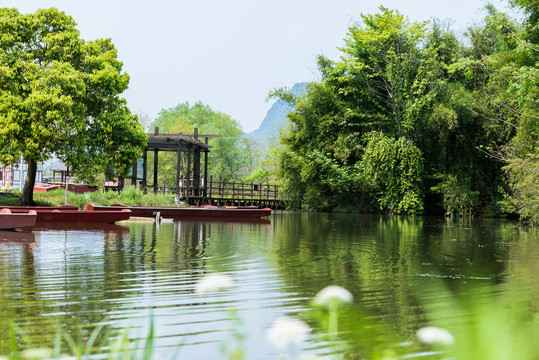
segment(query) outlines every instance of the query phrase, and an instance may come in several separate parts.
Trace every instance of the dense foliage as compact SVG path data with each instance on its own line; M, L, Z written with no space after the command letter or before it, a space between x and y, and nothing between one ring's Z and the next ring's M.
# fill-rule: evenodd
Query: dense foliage
M0 8L0 163L13 164L22 155L29 167L27 179L23 192L22 203L33 204L33 192L37 163L56 156L81 178L91 178L105 170L109 173L126 173L147 142L146 136L135 116L131 114L120 94L127 89L129 78L122 70L122 64L117 58L117 52L110 40L85 41L80 39L76 24L72 18L54 8L38 10L35 14L22 15L16 9Z
M249 168L252 164L252 157L251 144L244 135L240 123L224 113L214 111L211 107L200 102L190 105L187 101L172 108L162 110L151 126L159 127L159 133L176 133L193 134L194 128L199 128L199 134L209 134L220 136L209 140L208 144L212 146L208 158L208 173L213 176L214 181L225 182L237 179L247 173ZM176 154L160 154L159 161L159 170L158 178L168 186L174 186L176 170ZM182 161L184 167L187 161ZM184 168L182 174L186 173Z
M466 43L454 35L446 25L437 21L431 24L411 22L398 12L381 7L378 14L361 16L361 25L350 27L338 62L319 56L318 63L321 81L309 84L307 95L298 98L281 90L274 91L274 95L296 106L289 116L290 128L280 139L285 149L280 153L279 172L291 206L326 210L341 207L401 214L442 213L463 215L481 213L495 214L516 209L529 218L534 210L537 215L538 145L537 66L538 46L534 42L538 26L531 20L537 16L537 7L530 1L523 0L514 2L526 7L529 19L524 27L489 5L483 23L468 29Z

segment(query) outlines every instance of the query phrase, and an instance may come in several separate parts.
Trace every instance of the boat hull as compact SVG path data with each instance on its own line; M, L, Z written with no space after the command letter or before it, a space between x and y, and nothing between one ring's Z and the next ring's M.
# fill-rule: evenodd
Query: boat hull
M120 205L106 206L95 206L91 204L86 204L84 209L92 209L97 212L104 211L110 211L113 209L130 209L132 217L155 217L158 212L162 218L194 218L205 219L212 218L231 219L254 218L261 218L271 215L271 209L267 208L262 209L249 207L217 207L213 206L193 207L137 207Z
M24 227L30 227L35 225L37 219L37 215L36 211L32 210L24 213L14 213L7 209L2 209L0 212L0 229L5 230L10 229L14 229Z
M107 211L96 211L84 210L80 211L74 206L64 206L60 207L9 207L11 212L17 214L23 214L32 211L36 211L36 224L45 223L75 223L79 224L100 223L113 223L119 221L128 220L131 216L131 211L127 209L119 209Z

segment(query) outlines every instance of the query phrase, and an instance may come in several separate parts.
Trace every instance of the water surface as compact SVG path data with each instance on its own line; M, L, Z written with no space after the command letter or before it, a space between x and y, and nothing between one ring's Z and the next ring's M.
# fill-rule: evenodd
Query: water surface
M248 359L276 359L281 352L266 340L265 333L277 318L284 315L300 318L313 327L313 335L294 354L325 354L332 351L327 342L316 335L321 332L320 324L307 315L312 308L311 299L324 287L335 284L350 290L354 296L354 307L376 324L387 326L404 339L413 340L416 329L429 324L428 308L446 302L453 292L465 293L485 289L487 293L511 293L514 289L536 291L538 287L533 275L539 267L539 248L536 229L528 229L510 221L486 219L452 220L441 218L386 217L340 214L297 213L276 213L266 220L247 222L167 221L157 225L149 221L128 221L100 227L51 227L0 233L0 355L9 353L7 331L9 318L15 321L20 348L52 346L57 329L86 336L100 323L114 335L129 326L130 339L144 339L153 320L156 331L156 352L164 358L171 358L181 343L180 358L224 358L238 346L245 349ZM216 272L225 273L235 281L232 289L204 295L194 294L195 284L203 275ZM450 316L455 321L466 321L456 312Z

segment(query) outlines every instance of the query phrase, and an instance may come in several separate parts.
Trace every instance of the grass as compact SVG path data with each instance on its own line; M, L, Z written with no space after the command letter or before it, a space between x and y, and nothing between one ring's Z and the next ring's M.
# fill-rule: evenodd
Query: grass
M81 209L84 204L89 203L96 205L106 206L118 203L130 206L175 206L174 194L164 194L144 193L133 186L127 186L120 193L113 191L104 192L99 191L82 194L78 194L70 192L68 194L68 204L77 206ZM53 191L41 193L34 193L34 201L40 206L60 206L65 204L65 189L58 189ZM21 204L21 192L4 192L0 193L0 205L9 206L16 206Z
M125 328L118 334L114 336L107 330L103 324L97 325L89 336L83 336L81 328L73 334L68 331L63 329L59 322L57 322L56 329L56 333L54 337L52 347L44 347L19 349L16 338L19 336L24 336L24 333L15 326L13 321L11 321L8 329L10 341L10 353L7 355L1 355L0 360L7 360L11 359L24 360L59 359L79 359L102 358L112 360L151 360L155 355L155 351L154 347L155 337L154 324L153 317L150 317L150 326L148 334L141 340L134 341L129 338L129 334L131 329L129 326ZM175 354L179 354L183 344L178 344Z
M0 192L0 206L7 206L20 205L21 197L21 192L19 191L11 191L7 192Z

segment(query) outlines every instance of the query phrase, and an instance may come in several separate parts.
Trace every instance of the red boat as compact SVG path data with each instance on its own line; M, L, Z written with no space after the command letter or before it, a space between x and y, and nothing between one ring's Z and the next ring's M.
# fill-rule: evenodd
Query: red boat
M49 223L53 222L58 223L77 223L81 224L94 223L113 223L117 221L128 220L131 215L131 211L127 209L118 209L107 211L99 211L85 210L79 211L76 206L68 205L57 207L28 207L24 206L18 207L2 207L5 209L9 209L11 213L20 214L28 213L33 211L37 213L36 219L35 223Z
M17 228L24 227L34 226L37 218L37 214L35 210L31 210L24 213L13 213L8 209L5 208L0 210L0 229L13 229Z
M164 218L216 218L240 219L251 218L261 218L271 215L271 209L267 208L262 209L255 207L235 207L231 206L221 207L212 206L190 207L156 207L152 206L148 207L128 206L117 204L110 206L97 206L90 204L85 204L83 209L98 211L110 211L114 209L127 209L131 210L131 216L136 217L155 217L158 212Z

